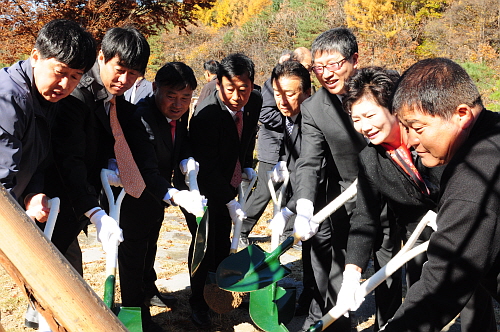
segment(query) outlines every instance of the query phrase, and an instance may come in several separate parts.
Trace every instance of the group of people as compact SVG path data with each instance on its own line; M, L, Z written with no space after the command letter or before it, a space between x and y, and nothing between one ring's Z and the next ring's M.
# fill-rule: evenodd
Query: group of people
M499 234L496 227L500 199L499 116L484 109L479 92L463 68L449 59L436 58L419 61L400 76L397 72L378 67L360 68L357 40L348 28L333 28L317 36L310 49L300 48L284 55L261 90L254 84L255 68L251 58L237 52L206 64L208 86L190 116L189 111L197 81L192 69L183 62L168 62L157 71L153 84L143 79L151 50L144 36L132 26L107 30L99 49L90 34L71 20L53 20L41 29L29 58L0 71L0 178L3 185L43 229L49 210L48 197L59 197L62 203L51 241L79 272L83 272L77 236L90 222L96 226L98 238L105 250L119 241L118 253L122 306L141 307L143 331L162 331L151 318L149 305L174 307L177 299L156 289L154 263L165 206L180 206L193 237L187 260L191 262L197 225L196 216L207 207L210 217L206 253L196 272L191 277L191 319L198 328L209 329L211 325L210 309L202 294L208 277L229 254L232 222L245 218L241 241L247 246L250 231L268 203L267 171L278 188L285 172L291 176L281 208L269 226L281 234L293 231L302 241L305 297L298 305L308 315L301 329L305 331L339 302L356 311L363 300L355 295L372 252L377 269L386 264L398 251L427 210L437 211L437 230L427 229L419 240L430 240L428 252L407 264L408 291L402 304L402 272L396 273L376 290L377 317L376 328L385 331L439 331L461 311L462 331L497 331L491 298L498 298L500 263ZM107 204L101 198L100 172L104 167L115 171L107 181L126 190L119 223L106 214ZM320 224L312 216L347 188L358 178L357 195ZM244 207L235 199L242 180L257 178L257 185ZM326 331L351 331L351 322L347 314L328 327ZM200 191L191 191L185 174L195 170ZM253 168L253 151L258 141L258 175ZM312 95L311 72L322 86Z

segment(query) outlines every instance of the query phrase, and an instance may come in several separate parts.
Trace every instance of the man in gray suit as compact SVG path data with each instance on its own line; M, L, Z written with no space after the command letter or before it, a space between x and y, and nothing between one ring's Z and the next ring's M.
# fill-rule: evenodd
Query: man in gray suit
M152 82L149 81L143 76L138 77L136 81L132 87L123 94L126 100L133 104L137 104L140 100L146 97L153 95L153 87Z
M303 330L307 330L310 325L319 319L334 306L341 286L350 214L355 204L351 202L342 207L321 224L315 223L312 219L313 214L335 198L355 180L358 169L357 165L358 153L367 145L362 136L355 131L350 118L344 111L339 97L344 93L346 80L354 74L358 67L358 48L355 36L347 28L336 28L327 31L318 36L312 44L313 70L322 87L310 98L301 105L302 123L302 136L301 153L296 165L296 179L297 185L293 199L297 214L294 226L303 241L310 240L311 260L315 281L314 297L309 310L309 314L303 325ZM330 326L326 331L350 331L350 319L343 317Z

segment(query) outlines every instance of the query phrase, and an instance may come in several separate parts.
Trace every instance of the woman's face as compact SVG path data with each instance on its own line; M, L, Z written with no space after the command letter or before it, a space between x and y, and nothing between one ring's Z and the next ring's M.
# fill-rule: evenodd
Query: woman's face
M362 98L352 105L351 110L351 117L353 121L356 132L357 131L369 139L372 144L377 145L384 143L388 144L394 147L399 147L401 143L401 139L399 122L396 116L391 114L387 108L381 106L371 98Z

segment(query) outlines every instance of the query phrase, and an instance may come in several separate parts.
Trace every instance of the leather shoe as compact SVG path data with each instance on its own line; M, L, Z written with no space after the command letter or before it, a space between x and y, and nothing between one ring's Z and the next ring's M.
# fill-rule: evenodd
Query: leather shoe
M173 308L177 302L177 298L171 295L158 293L158 294L154 295L149 301L149 306L166 307Z
M209 315L208 310L198 310L192 309L192 312L190 317L192 321L197 327L202 328L209 328L211 325L211 319Z

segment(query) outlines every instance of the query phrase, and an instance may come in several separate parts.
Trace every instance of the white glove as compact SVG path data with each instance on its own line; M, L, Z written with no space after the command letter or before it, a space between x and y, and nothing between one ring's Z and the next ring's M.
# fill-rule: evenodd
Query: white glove
M268 227L272 230L273 234L275 231L279 236L283 235L284 227L285 229L286 224L294 214L292 211L285 207L285 208L281 209L281 211L277 213L271 221Z
M257 174L253 168L243 168L242 179L246 179L248 181L252 181L256 176L257 178Z
M283 182L284 182L285 178L284 174L289 172L288 171L285 161L280 161L273 167L272 171L271 176L272 181L276 183Z
M119 176L119 171L117 161L115 158L110 158L108 161L108 165L107 169L114 171L116 174L117 175Z
M123 185L120 178L116 172L115 170L115 172L111 172L107 173L107 175L108 183L112 186L119 187L123 187Z
M341 305L349 309L349 311L356 311L360 306L364 300L364 297L356 296L356 291L359 289L360 285L361 272L357 271L358 270L347 268L343 273L343 279L342 283L341 288L338 295L336 304L337 306ZM349 313L347 311L344 315L345 317L349 317Z
M175 193L170 200L173 203L182 207L188 212L196 216L203 215L204 209L206 205L206 199L197 192L185 190L182 190Z
M295 220L294 227L294 232L300 237L302 241L306 241L316 234L319 224L313 221L312 220L314 209L313 203L307 199L302 198L297 200L296 208L297 212L297 216Z
M197 174L199 171L199 163L194 160L194 158L190 157L186 159L184 159L182 160L179 165L182 174L186 175L189 171L194 170Z
M247 217L241 206L237 201L233 199L229 202L226 205L228 209L230 215L233 222L234 223L239 219L243 220Z
M107 215L104 210L99 210L91 216L90 221L96 226L97 234L97 238L101 243L105 252L108 252L108 250L118 244L114 241L123 242L123 236L122 231L118 224L116 220Z

